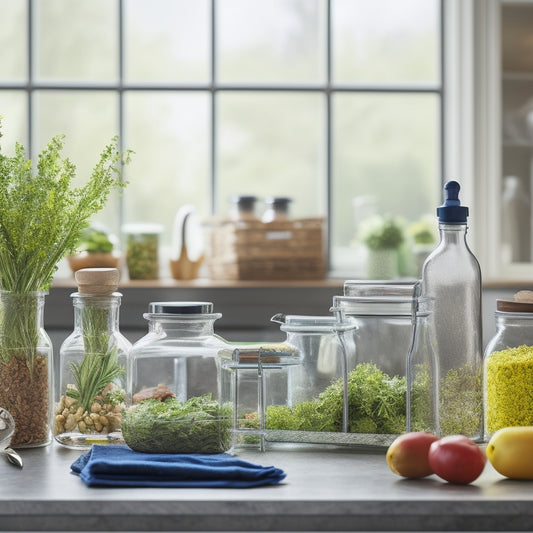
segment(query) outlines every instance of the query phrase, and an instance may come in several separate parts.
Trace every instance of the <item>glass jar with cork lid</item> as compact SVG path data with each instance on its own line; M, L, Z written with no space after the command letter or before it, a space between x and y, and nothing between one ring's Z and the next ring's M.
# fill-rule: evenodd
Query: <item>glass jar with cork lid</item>
M512 300L497 300L495 313L496 333L486 346L484 361L484 384L485 440L489 440L491 435L501 428L513 426L533 426L533 405L531 401L533 394L533 291L518 291Z
M121 431L122 410L125 406L128 360L131 343L119 332L119 309L122 295L116 291L119 283L119 271L113 268L89 268L79 270L74 274L79 290L72 294L74 310L74 330L63 343L60 349L59 375L56 384L55 426L54 433L56 441L65 446L73 448L86 448L96 443L105 444L123 442Z

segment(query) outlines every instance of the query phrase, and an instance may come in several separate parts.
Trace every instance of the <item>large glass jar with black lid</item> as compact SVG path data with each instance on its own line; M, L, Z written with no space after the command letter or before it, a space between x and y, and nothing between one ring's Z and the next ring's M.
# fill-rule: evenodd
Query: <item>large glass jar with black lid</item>
M231 405L223 405L220 400L220 374L219 351L227 347L227 343L214 333L214 323L222 314L213 312L213 304L209 302L152 302L144 318L148 321L149 333L134 344L131 354L131 391L133 404L123 415L123 433L127 444L135 450L145 452L174 453L216 453L226 451L231 445L230 432L232 421Z

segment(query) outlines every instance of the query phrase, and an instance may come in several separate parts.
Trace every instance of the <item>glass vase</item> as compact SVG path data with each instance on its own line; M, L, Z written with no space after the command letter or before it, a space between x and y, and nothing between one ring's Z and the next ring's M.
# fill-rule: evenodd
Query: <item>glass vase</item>
M14 418L16 427L10 445L16 448L46 446L51 440L52 344L43 327L44 307L46 291L22 293L7 291L0 291L0 406L8 410Z

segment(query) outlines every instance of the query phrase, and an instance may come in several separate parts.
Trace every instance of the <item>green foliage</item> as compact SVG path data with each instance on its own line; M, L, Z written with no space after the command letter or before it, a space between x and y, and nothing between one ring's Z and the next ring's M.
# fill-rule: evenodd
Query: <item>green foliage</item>
M229 449L231 440L232 408L228 405L221 405L209 394L193 397L183 403L175 398L171 397L162 402L156 399L145 400L125 410L122 419L122 431L126 442L133 450L149 453L219 453Z
M86 184L81 187L71 187L76 171L75 165L67 158L61 158L64 136L54 136L39 156L35 173L32 169L32 162L26 158L23 146L17 143L15 147L15 156L8 157L0 153L0 266L0 289L22 293L47 289L51 283L57 264L64 255L73 252L80 237L81 232L87 225L90 217L104 207L111 190L124 186L120 179L121 155L118 151L116 137L103 151Z
M359 237L366 246L371 250L398 249L404 240L403 228L401 223L396 219L391 217L375 215L364 221L361 224Z
M436 236L434 228L435 224L431 223L427 219L422 219L415 222L411 223L407 229L407 233L412 239L415 244L432 244L436 242Z
M405 431L406 423L405 417L406 403L406 378L396 376L391 377L372 363L360 363L348 374L348 431L355 433L400 433ZM296 404L292 409L286 406L268 406L266 413L266 429L306 431L342 431L343 397L343 380L339 379L333 383L314 400Z
M93 227L89 227L82 230L80 240L76 248L81 251L85 251L89 253L108 253L112 251L114 247L114 245L109 238L108 234L104 231Z
M70 367L75 381L76 389L68 389L67 394L72 397L76 398L85 411L90 411L94 398L100 394L106 386L113 382L113 380L125 371L118 363L117 347L109 348L109 337L108 328L109 310L105 307L100 307L97 302L93 305L88 303L82 311L82 333L84 341L84 357L80 363L70 362Z

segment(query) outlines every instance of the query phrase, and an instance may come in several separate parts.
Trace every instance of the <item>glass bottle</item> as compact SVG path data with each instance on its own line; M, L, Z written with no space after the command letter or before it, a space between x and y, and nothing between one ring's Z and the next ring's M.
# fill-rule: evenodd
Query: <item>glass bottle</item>
M169 453L220 453L231 447L231 425L233 420L231 406L221 404L219 352L228 347L227 343L214 333L214 323L222 314L213 312L213 304L209 302L151 302L144 318L148 320L149 332L133 345L131 353L131 387L133 406L124 413L123 431L126 442L135 451Z
M51 442L52 395L53 380L52 359L53 350L50 339L43 327L44 308L46 292L42 291L25 293L6 291L0 291L0 406L8 410L14 418L16 426L11 441L11 447L22 448L44 446Z
M439 358L439 422L442 435L463 434L475 440L483 439L482 348L481 296L481 273L479 264L466 243L468 207L460 205L459 196L460 185L452 180L445 184L445 203L436 209L439 221L440 243L425 261L422 270L422 296L434 299L433 323Z
M419 289L417 285L413 299L413 318L414 322L413 341L407 358L407 431L424 431L433 433L437 435L440 433L438 415L438 356L431 316L433 308L433 301L429 299L420 297L416 294Z
M86 448L95 443L103 444L123 442L121 431L122 410L125 406L128 359L131 343L119 332L119 309L122 295L118 293L119 271L112 268L93 268L76 271L75 276L78 286L78 292L72 294L74 310L74 330L60 347L59 377L56 381L55 440L61 444L73 448Z
M528 302L497 300L497 308L495 312L496 332L485 348L484 371L485 440L489 440L492 434L500 428L513 426L533 426L533 405L531 401L533 394L533 302Z

